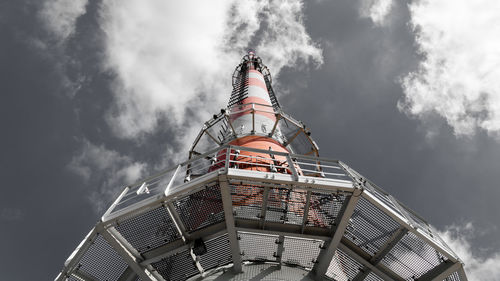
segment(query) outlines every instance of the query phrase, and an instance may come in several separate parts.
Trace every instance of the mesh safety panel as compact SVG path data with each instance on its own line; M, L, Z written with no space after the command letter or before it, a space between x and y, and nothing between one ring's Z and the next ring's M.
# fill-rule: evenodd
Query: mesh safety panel
M233 208L236 218L251 219L258 220L261 212L263 197L263 193L264 189L263 187L247 185L231 185L231 192L232 196Z
M327 228L325 227L330 227L334 224L335 220L339 214L339 212L346 197L345 195L339 195L331 193L326 193L312 192L311 194L310 205L308 215L307 226L313 226Z
M163 259L155 263L151 264L156 271L167 281L182 281L186 279L199 273L190 254L189 250L184 251Z
M410 280L418 278L434 267L440 264L443 260L442 255L416 235L410 232L403 237L385 257L381 261L384 265L398 274L403 278L407 280Z
M223 203L221 197L220 188L218 184L209 186L204 189L195 193L189 195L176 201L174 204L186 229L187 232L192 232L217 223L224 221Z
M118 253L113 249L101 235L98 235L96 239L83 256L80 261L78 270L81 271L97 280L101 280L116 281L126 269L128 266Z
M461 280L459 274L456 272L453 273L443 280L446 281L459 281Z
M348 227L344 236L350 240L369 254L373 256L387 241L390 237L400 226L396 221L379 209L365 198L361 197L355 209L350 221L350 226Z
M291 224L302 224L304 213L304 209L306 201L306 192L299 190L292 190L285 188L270 188L269 194L266 215L266 220L269 221L279 222Z
M366 278L365 277L364 281L383 281L383 278L380 277L376 274L372 272L370 272Z
M227 234L225 234L205 242L205 245L207 249L207 253L200 256L200 263L205 270L221 266L226 265L232 262L230 249L230 245Z
M162 206L159 207L138 216L126 220L119 224L116 228L121 235L139 252L143 253L169 243L181 238L166 208Z
M276 242L278 239L278 235L270 235L253 233L237 232L240 239L240 249L243 253L242 260L261 260L276 261L275 255L277 250L277 246Z
M290 237L285 237L284 242L284 251L282 255L282 262L292 265L298 265L307 268L312 268L320 252L320 248L323 244L322 240L305 239Z
M338 281L349 281L354 279L354 278L359 272L362 267L362 265L358 262L345 253L339 249L337 249L334 255L325 275Z

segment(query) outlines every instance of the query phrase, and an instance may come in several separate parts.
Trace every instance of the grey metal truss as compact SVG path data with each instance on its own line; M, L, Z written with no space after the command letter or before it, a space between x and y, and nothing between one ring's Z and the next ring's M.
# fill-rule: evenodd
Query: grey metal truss
M355 188L352 194L349 199L344 205L343 209L341 212L335 223L335 228L334 233L332 238L320 253L318 257L318 262L313 266L312 272L319 278L323 278L323 277L327 271L331 261L349 223L350 218L352 215L363 190L359 188Z
M140 264L142 260L138 252L130 245L126 241L123 237L117 236L120 234L116 232L112 234L102 227L102 224L98 224L96 227L98 231L103 237L123 259L136 274L143 280L148 280L152 281L163 280L161 277ZM129 246L125 246L127 243Z
M376 266L391 250L408 232L407 228L401 227L396 230L381 248L369 261L370 265ZM368 266L364 266L352 281L360 281L365 279L371 271L371 270Z
M447 260L428 271L428 272L416 280L421 281L441 281L443 280L450 275L455 272L461 267L461 263L454 263L448 260Z
M220 189L223 205L226 224L227 231L230 244L230 248L233 261L233 270L236 274L242 271L242 266L241 251L239 245L238 237L234 221L232 201L230 186L228 184L227 179L221 177L220 182Z

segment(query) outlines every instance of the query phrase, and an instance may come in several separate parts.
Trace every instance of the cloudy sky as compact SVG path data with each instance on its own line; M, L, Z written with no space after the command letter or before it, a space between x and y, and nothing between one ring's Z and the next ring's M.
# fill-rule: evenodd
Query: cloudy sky
M500 183L500 2L495 0L425 0L403 1L381 0L250 1L80 0L1 0L0 5L0 122L2 127L0 173L3 184L0 200L0 272L3 280L52 280L70 254L124 185L169 166L187 156L187 148L205 120L225 106L229 97L232 71L249 48L255 49L273 74L275 90L285 111L308 124L319 146L321 156L341 159L385 189L436 226L464 260L470 280L500 280Z

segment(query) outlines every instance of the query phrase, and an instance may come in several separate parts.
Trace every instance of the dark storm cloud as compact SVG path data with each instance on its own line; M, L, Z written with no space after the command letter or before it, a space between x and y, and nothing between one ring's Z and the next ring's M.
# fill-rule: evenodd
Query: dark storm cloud
M120 138L115 135L105 117L114 102L112 83L117 74L102 67L104 59L104 34L99 25L99 1L89 1L85 15L77 19L75 33L62 45L53 41L36 16L41 7L38 1L12 2L1 3L0 86L2 96L0 121L3 132L0 144L2 148L1 175L4 185L0 199L0 240L6 254L0 258L0 271L6 280L49 280L55 276L65 260L98 218L93 204L88 199L91 192L104 188L110 173L94 171L87 183L67 166L82 154L82 144L89 143L102 150L104 155L114 155L112 173L125 169L132 163L145 163L151 171L172 163L165 155L167 148L175 150L183 146L171 138L177 131L167 120L160 118L157 130L139 141ZM453 223L474 222L476 227L489 230L472 243L476 247L487 247L494 252L500 248L497 238L500 234L498 213L500 208L496 202L500 195L497 182L500 154L499 143L482 133L468 138L456 138L440 116L428 116L424 123L409 118L397 109L397 103L404 95L397 79L416 68L420 58L416 53L414 35L408 26L409 14L406 4L395 1L388 26L374 26L369 19L359 17L359 1L318 1L305 3L305 21L308 33L314 42L319 42L323 51L324 64L320 67L298 68L294 65L282 68L276 89L289 94L278 94L286 112L308 124L320 148L321 156L341 159L394 195L429 221L441 228ZM34 261L27 271L20 262L28 256ZM83 162L77 167L93 169L100 164ZM236 60L227 71L228 84ZM119 188L124 182L112 182ZM186 114L194 113L193 107ZM191 125L185 121L181 126ZM254 38L249 42L260 42Z

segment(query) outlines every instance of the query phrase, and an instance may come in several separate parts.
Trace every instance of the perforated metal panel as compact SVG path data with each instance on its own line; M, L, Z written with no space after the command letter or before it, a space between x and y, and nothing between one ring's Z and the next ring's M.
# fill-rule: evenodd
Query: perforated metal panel
M199 273L190 254L189 250L187 250L165 258L157 262L151 264L156 271L167 281L182 281L186 279Z
M407 280L411 280L421 276L431 269L440 264L443 260L442 255L438 252L436 250L413 233L410 232L404 236L384 258L381 262L390 269L395 272L403 278Z
M278 239L278 235L270 235L253 233L243 232L238 232L240 247L240 249L243 253L242 260L272 261L276 261L275 255L278 247L276 242Z
M121 235L139 252L143 253L174 241L180 239L180 236L170 215L165 207L161 206L136 217L131 218L124 221L115 227Z
M349 281L353 279L360 271L362 265L351 257L339 249L337 249L330 264L326 273L326 276L338 281Z
M342 205L345 200L346 196L342 194L343 195L337 195L333 193L328 193L312 192L311 194L310 205L308 215L307 226L326 227L330 228L334 224L335 220L339 214Z
M374 205L364 198L360 198L350 221L350 226L348 227L344 236L361 248L366 252L372 256L379 251L381 247L385 244L390 237L400 226L397 222Z
M85 253L80 261L78 270L81 271L97 280L101 280L116 281L126 269L128 266L118 253L111 247L101 235L98 235L95 240L86 253Z
M317 240L301 238L290 237L286 236L284 240L284 251L282 255L282 262L291 265L297 265L301 266L305 268L312 268L320 252L321 248L320 248L323 244L323 240Z
M174 204L177 211L178 212L187 232L192 232L223 221L224 217L223 206L221 197L220 188L218 184L208 186L204 189L192 194L178 200Z
M205 270L210 269L221 266L226 265L232 262L230 250L230 246L227 234L225 234L205 242L206 247L208 252L203 255L199 256L200 260L200 263Z
M242 184L240 185L231 185L231 192L233 205L233 209L235 213L235 217L237 218L258 220L261 212L263 196L264 188L259 186L247 185Z

